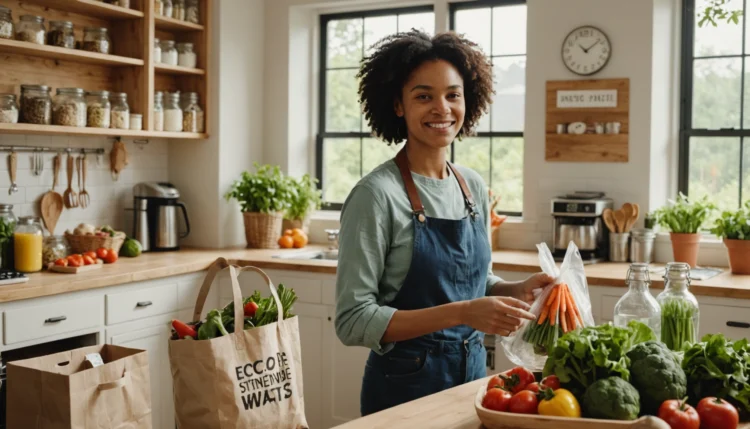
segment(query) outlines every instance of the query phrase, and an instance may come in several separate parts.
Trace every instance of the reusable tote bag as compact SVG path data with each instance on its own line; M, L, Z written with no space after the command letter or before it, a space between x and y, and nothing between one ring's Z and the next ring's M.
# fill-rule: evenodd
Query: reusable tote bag
M228 429L232 428L275 429L291 429L308 428L304 412L303 386L298 317L282 320L283 312L276 289L267 274L253 266L238 267L243 263L219 258L209 268L196 302L193 319L200 320L206 297L217 274L228 267L231 282L236 322L244 319L241 291L238 280L239 271L253 271L261 275L267 284L276 303L279 316L277 322L243 330L243 323L235 323L234 332L229 335L207 340L170 340L169 349L176 420L179 429Z

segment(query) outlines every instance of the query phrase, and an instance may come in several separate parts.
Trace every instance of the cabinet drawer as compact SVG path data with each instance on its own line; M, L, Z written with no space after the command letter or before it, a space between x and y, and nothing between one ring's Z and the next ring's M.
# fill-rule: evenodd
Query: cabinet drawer
M275 286L282 284L286 287L294 289L300 303L320 304L322 297L322 283L320 279L310 278L294 275L280 275L276 272L267 272ZM269 296L270 292L267 285L257 273L251 272L243 272L238 277L243 298L253 294L255 290L259 290L263 297ZM232 293L230 280L228 276L220 280L221 296L222 302L227 302L231 300Z
M721 333L730 339L737 340L744 338L750 339L750 309L741 307L736 307L717 305L700 304L699 336L701 337L706 334L711 333Z
M106 294L106 312L107 324L109 325L172 312L177 310L177 284L166 284L164 285L112 294Z
M10 344L42 338L99 326L101 324L102 304L101 296L66 300L61 300L53 304L42 305L9 310L4 313L4 344Z
M202 271L201 274L184 278L179 280L177 288L178 302L178 309L182 310L185 309L193 309L196 303L197 297L203 282L205 275Z

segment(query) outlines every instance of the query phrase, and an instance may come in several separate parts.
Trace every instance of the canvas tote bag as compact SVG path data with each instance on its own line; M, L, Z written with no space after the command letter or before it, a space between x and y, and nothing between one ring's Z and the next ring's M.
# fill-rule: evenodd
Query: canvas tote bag
M169 353L173 384L175 413L178 429L246 429L299 429L308 427L304 412L302 369L298 320L297 316L282 320L283 313L276 288L266 274L258 268L236 261L219 258L209 268L198 296L193 317L195 321L200 320L206 297L217 274L225 268L229 270L236 320L244 320L241 292L237 275L243 271L255 271L265 280L276 303L279 316L277 322L243 331L243 323L235 323L235 331L229 335L207 340L169 340Z

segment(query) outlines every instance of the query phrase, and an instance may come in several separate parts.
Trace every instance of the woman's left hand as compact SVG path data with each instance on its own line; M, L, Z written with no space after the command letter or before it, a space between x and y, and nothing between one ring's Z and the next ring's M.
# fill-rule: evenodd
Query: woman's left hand
M554 279L548 275L542 272L533 275L521 282L511 288L510 296L514 297L527 303L532 304L535 298L533 292L534 290L542 288L552 283Z

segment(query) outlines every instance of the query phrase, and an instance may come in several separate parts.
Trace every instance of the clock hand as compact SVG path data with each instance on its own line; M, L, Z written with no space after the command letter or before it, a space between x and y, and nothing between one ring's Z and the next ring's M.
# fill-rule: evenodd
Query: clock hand
M585 50L586 53L592 48L597 45L600 41L600 40L599 38L596 42L587 48Z
M583 47L579 44L577 45L585 52L583 53L587 53L588 51L587 49Z

